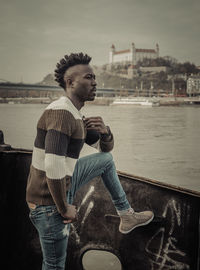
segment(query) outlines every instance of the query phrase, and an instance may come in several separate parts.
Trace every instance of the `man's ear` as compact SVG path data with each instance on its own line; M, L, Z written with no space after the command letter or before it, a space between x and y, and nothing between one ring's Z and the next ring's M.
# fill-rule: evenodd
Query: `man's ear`
M71 78L67 78L66 80L66 84L67 88L68 88L72 87L73 83L72 79Z

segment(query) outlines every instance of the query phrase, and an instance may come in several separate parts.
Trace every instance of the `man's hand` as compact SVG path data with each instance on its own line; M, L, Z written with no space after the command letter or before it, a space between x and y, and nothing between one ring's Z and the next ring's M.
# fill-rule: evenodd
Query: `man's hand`
M87 130L95 130L101 134L108 134L108 130L104 123L102 118L100 117L88 117L83 120L85 124Z
M65 218L63 219L63 223L67 224L76 221L77 217L77 213L76 206L68 204L66 213L61 215L63 216L61 217Z

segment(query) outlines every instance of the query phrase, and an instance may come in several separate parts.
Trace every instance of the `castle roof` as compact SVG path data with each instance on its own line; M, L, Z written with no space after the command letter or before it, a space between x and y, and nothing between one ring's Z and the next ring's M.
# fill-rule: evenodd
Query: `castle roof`
M136 49L136 52L149 53L155 53L157 52L153 49ZM130 49L126 49L128 50L123 50L114 52L115 55L118 54L130 53Z

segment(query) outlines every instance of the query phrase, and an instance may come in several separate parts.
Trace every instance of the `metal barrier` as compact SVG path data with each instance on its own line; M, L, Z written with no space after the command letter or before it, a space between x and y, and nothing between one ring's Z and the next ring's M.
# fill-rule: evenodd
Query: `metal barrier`
M82 259L85 253L89 250L103 250L108 251L116 255L119 259L124 270L165 270L170 269L189 270L199 270L199 239L200 193L165 184L154 180L139 177L119 172L119 177L130 202L134 207L137 212L146 209L152 209L156 216L153 221L149 225L137 228L126 236L118 232L119 221L109 195L102 183L100 178L95 179L85 186L77 193L74 204L78 206L79 218L71 227L68 249L68 257L66 269L77 270L83 270ZM29 219L29 211L25 199L26 184L32 155L31 151L10 148L6 149L0 145L0 170L1 174L0 189L0 208L2 216L1 223L1 269L30 270L37 270L41 269L42 256L37 232L34 228ZM0 133L1 143L4 142Z

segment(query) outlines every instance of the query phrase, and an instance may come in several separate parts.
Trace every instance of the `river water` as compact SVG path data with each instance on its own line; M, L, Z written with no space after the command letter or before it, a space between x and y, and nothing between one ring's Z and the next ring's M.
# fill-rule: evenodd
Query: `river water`
M200 107L196 106L170 107L128 106L107 106L87 105L82 109L82 113L86 116L102 116L106 125L110 126L115 138L115 145L113 153L117 169L129 173L150 178L171 184L176 185L194 190L200 191L200 114ZM0 104L0 129L4 131L5 142L15 147L32 149L34 140L36 133L36 125L39 118L44 109L48 105L40 104Z

